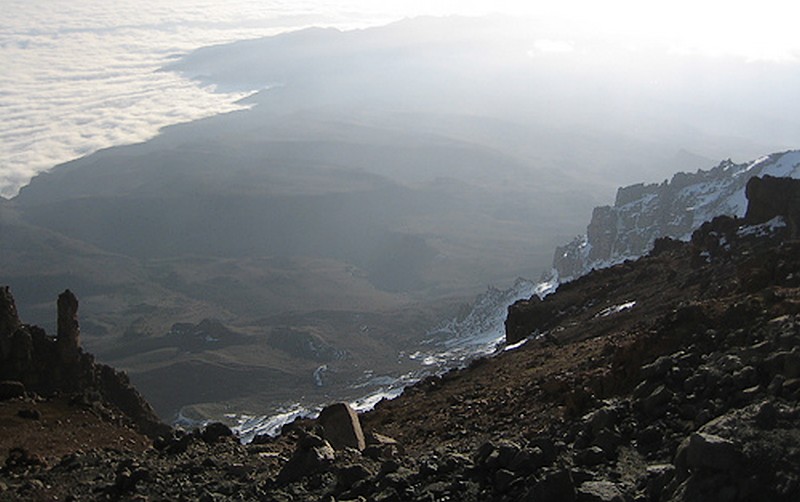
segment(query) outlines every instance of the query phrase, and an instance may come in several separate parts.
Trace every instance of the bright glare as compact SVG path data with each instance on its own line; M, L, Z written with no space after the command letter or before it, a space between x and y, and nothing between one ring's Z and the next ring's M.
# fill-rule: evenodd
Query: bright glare
M569 57L598 42L613 42L607 47L632 49L640 55L655 47L661 55L666 48L676 54L735 56L744 61L800 62L800 2L783 0L748 2L713 0L357 0L179 0L2 0L3 14L0 24L0 104L4 120L0 122L0 196L13 196L32 176L57 164L109 146L147 140L162 127L240 108L241 93L223 94L159 69L179 56L203 46L266 36L310 26L326 26L346 29L378 26L409 17L500 14L512 17L514 34L530 35L524 48L531 57Z
M638 0L577 0L545 1L501 0L445 1L431 2L415 0L398 3L398 9L418 11L431 14L458 14L475 15L499 13L528 17L567 30L576 35L599 35L615 37L630 43L664 43L677 52L699 52L711 55L737 55L748 59L797 60L800 56L800 35L797 30L800 17L800 3L783 0L770 0L755 2L735 2L720 0L680 0L660 1Z

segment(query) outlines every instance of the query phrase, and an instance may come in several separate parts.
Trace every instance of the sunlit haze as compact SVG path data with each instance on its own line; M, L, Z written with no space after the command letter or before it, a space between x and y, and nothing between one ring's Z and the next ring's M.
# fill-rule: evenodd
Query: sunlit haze
M5 0L0 25L0 104L4 114L0 129L0 195L12 197L32 176L57 164L106 147L143 141L157 134L162 127L242 108L235 102L255 89L217 94L213 85L203 85L158 69L179 56L206 45L264 36L315 25L350 29L374 26L412 16L456 14L474 16L499 13L512 16L518 29L545 30L547 36L532 35L530 51L570 53L576 38L601 36L636 51L656 44L677 54L698 53L741 57L743 62L763 60L795 65L800 51L796 23L800 9L792 2L765 1L757 2L694 1L646 2L629 0L540 2L516 1L370 1L362 0L297 2L240 0L222 2L202 0L158 1L118 1L76 0L57 2L42 0Z

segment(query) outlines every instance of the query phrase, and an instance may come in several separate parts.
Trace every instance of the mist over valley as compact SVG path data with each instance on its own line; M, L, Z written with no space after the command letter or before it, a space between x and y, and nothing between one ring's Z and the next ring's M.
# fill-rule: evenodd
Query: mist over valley
M489 286L508 288L520 275L534 282L552 267L554 250L584 232L594 207L611 203L618 186L666 180L678 171L709 169L728 157L741 162L795 147L800 133L798 101L791 96L800 79L796 64L693 53L679 54L658 46L631 47L611 37L579 36L495 15L487 18L423 17L360 30L313 28L199 49L162 68L226 92L255 92L240 102L244 109L168 127L144 143L105 149L39 174L13 198L0 201L0 280L12 288L22 317L32 323L53 327L52 299L67 286L80 295L83 345L101 360L126 371L162 417L222 418L227 414L271 414L297 402L305 406L358 397L381 386L381 377L396 379L424 369L424 362L412 356L429 348L431 333L445 321L466 316L475 298Z

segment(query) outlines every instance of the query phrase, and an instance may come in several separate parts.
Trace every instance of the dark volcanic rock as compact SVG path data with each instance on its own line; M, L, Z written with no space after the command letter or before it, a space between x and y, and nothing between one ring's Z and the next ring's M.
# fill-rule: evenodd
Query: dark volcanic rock
M56 338L61 354L62 360L68 361L77 357L80 344L80 329L78 319L78 301L75 295L68 289L59 295L57 302L57 334Z
M24 396L26 391L24 384L18 381L0 381L0 401Z
M745 218L748 223L753 224L764 223L776 217L782 217L789 227L789 238L797 238L800 227L800 180L765 176L761 178L755 177L749 180L746 187L746 194L749 202Z
M21 324L13 297L8 286L0 287L0 339L4 339L12 334L19 328ZM5 350L0 345L0 356L3 356Z
M335 453L333 447L326 441L318 436L308 435L300 440L294 453L287 463L283 466L277 479L278 483L284 484L293 482L314 474L328 470L331 466L335 458Z
M222 439L232 437L234 432L225 424L218 422L214 422L204 427L200 433L201 438L208 443L212 443Z

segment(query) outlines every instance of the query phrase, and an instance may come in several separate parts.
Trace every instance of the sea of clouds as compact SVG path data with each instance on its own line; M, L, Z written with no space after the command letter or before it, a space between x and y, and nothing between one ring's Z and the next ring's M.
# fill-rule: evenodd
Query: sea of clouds
M770 23L761 23L749 12L717 8L716 0L699 11L695 1L675 0L680 8L670 5L668 24L657 11L640 12L658 23L649 24L626 18L644 8L632 0L609 0L615 7L584 0L569 0L559 3L518 0L168 0L3 0L0 24L0 197L13 197L33 176L58 164L107 147L146 141L164 127L242 108L237 102L255 89L224 93L161 69L164 65L199 47L238 40L261 37L309 26L333 26L345 29L377 25L410 16L454 14L476 15L495 12L569 18L572 23L581 12L585 27L615 30L632 26L640 32L660 28L671 35L687 32L686 19L695 19L696 32L712 43L730 30L748 51L760 40L771 40L778 49L800 49L792 24L797 16L781 15L768 0L754 10ZM733 27L716 37L713 27Z
M13 197L33 176L58 164L107 147L144 141L156 135L160 128L242 108L237 102L249 92L224 93L159 69L176 58L202 46L264 36L312 25L333 26L345 29L385 23L415 12L404 11L400 2L368 2L364 0L346 0L328 4L322 1L242 0L119 0L112 2L104 0L5 0L0 18L0 74L0 196Z

